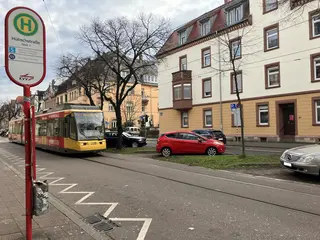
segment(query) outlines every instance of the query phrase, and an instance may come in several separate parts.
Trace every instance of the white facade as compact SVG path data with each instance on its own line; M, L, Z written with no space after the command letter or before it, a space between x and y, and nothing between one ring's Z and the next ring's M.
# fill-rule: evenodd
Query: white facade
M259 97L263 98L269 96L281 94L289 94L298 92L311 91L320 88L320 82L311 82L311 69L310 54L320 53L320 38L309 39L309 12L318 9L318 1L307 3L305 7L298 10L294 9L290 11L289 2L275 10L263 15L262 2L250 1L250 13L252 16L252 24L243 29L235 30L228 35L230 39L240 36L242 36L241 42L242 58L235 63L242 72L243 90L240 94L242 99ZM172 73L179 71L179 57L187 54L187 69L192 71L192 104L195 105L209 103L215 103L220 101L219 68L219 49L218 38L212 39L177 52L163 58L159 65L158 71L159 85L159 109L173 108L172 79ZM279 48L271 51L264 52L264 28L274 24L279 24ZM265 65L276 62L280 62L280 87L276 88L266 89L265 84ZM231 94L230 71L221 72L221 77L222 101L236 100L236 94ZM202 98L202 80L211 76L212 84L212 96L208 98ZM201 50L207 47L211 47L211 67L206 68L202 68L201 54ZM220 44L222 70L227 70L230 66L226 63L229 59L229 52L223 44Z

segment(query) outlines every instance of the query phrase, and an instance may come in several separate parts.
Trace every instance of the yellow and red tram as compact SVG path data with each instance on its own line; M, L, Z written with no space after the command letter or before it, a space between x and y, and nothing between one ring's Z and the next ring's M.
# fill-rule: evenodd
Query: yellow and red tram
M36 144L37 148L45 149L57 152L69 153L90 152L98 152L106 149L106 142L104 138L104 134L105 130L104 125L104 116L99 107L87 105L63 104L56 108L42 111L43 112L36 113L36 128L35 126ZM9 122L9 141L24 144L24 118L16 119Z

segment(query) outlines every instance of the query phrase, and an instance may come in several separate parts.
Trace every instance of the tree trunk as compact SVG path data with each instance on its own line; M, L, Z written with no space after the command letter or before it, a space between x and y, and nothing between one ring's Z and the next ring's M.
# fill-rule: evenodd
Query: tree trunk
M115 110L117 122L117 132L118 136L117 141L117 147L115 148L120 149L122 148L122 137L123 129L122 124L121 109L119 104L117 104Z
M91 106L95 106L95 104L93 100L91 95L91 91L87 89L84 91L86 91L86 95L88 98Z
M103 94L100 94L100 108L103 112L104 105L104 101Z

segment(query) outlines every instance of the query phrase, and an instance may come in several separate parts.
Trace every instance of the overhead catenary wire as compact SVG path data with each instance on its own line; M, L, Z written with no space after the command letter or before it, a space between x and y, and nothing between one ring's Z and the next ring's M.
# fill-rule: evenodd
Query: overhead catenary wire
M51 25L56 39L60 47L60 51L61 51L63 55L64 50L63 52L63 48L58 35L57 33L51 17L51 15L49 11L48 7L45 1L46 0L43 0L44 5L48 15L49 20Z

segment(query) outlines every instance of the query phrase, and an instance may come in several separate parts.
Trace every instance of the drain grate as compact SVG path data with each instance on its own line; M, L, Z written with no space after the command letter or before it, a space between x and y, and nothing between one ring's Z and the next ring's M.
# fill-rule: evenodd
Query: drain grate
M109 231L113 229L113 226L108 223L104 222L100 222L100 223L94 225L93 228L97 230L98 231Z
M94 215L92 216L90 216L84 219L85 221L86 222L90 224L95 224L102 221L101 220L99 217L98 217Z
M115 228L113 227L120 227L120 225L119 225L105 217L99 213L96 213L93 215L85 218L84 221L89 224L96 230L102 232L110 231L111 230Z

